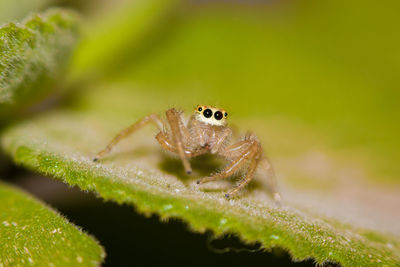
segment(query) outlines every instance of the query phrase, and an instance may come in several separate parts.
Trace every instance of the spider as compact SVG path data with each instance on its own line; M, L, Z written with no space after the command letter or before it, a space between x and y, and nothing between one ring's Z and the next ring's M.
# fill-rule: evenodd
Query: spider
M231 128L227 126L227 121L228 113L223 109L202 105L196 106L196 108L186 124L182 111L172 108L166 111L167 124L156 114L151 114L145 117L118 133L106 147L96 155L93 161L97 161L104 157L120 140L127 137L147 124L152 123L158 127L159 131L155 138L165 150L178 154L185 170L187 174L191 174L192 171L189 159L203 154L209 153L218 155L226 159L229 163L223 170L210 176L197 180L197 184L201 184L227 178L238 172L245 167L247 167L244 177L239 184L224 196L228 199L234 196L252 180L258 166L262 166L266 175L270 172L270 184L272 193L275 201L280 201L280 195L276 188L276 184L271 165L266 157L264 157L262 147L256 136L252 134L247 135L234 144L229 144L233 132Z

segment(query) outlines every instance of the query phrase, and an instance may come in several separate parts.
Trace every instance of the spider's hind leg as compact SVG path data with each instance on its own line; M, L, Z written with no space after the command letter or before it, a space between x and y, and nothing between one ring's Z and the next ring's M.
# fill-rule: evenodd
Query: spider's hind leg
M281 196L278 190L277 181L275 173L268 158L264 157L260 160L260 166L264 171L267 177L267 180L269 188L274 200L277 204L281 204Z

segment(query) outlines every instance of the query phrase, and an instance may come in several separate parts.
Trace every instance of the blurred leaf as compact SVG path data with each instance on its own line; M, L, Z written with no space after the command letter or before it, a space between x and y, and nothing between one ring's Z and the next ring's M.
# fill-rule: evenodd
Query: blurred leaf
M74 60L71 69L71 73L72 79L83 78L88 75L100 76L105 74L109 71L115 71L115 67L119 67L116 63L125 57L127 52L129 53L135 50L140 42L153 30L162 23L162 19L175 7L178 0L152 0L148 1L126 1L121 4L111 7L112 11L96 18L86 25L86 36L82 41L77 52L74 56Z
M60 77L60 72L65 66L66 61L77 39L77 18L75 14L65 10L50 10L40 15L36 15L24 21L22 25L13 23L9 23L0 28L0 110L4 111L14 107L15 103L21 106L28 103L32 103L45 93L53 82Z
M0 23L12 20L18 20L22 19L27 16L29 12L37 12L47 5L51 0L0 0Z
M102 247L92 238L70 223L64 218L35 199L23 192L3 183L0 183L0 243L2 244L0 250L0 265L5 266L25 266L29 265L36 266L99 266L105 256Z

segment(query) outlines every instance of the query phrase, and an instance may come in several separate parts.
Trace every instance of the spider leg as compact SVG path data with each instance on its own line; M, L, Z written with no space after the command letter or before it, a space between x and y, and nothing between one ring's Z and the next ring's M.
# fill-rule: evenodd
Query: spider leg
M259 162L259 158L261 153L261 150L259 150L253 157L250 162L247 172L243 180L233 189L226 194L225 193L225 197L229 199L231 197L235 195L243 188L248 184L249 184L252 179L253 179L255 171L257 167Z
M163 132L161 132L156 135L156 139L162 147L166 150L174 153L178 153L178 150L174 143L170 140L168 138ZM206 148L201 148L201 149L194 151L184 150L186 157L189 158L195 157L206 153L208 152L208 149Z
M223 171L212 176L206 177L201 179L197 181L197 184L201 184L226 178L231 176L242 167L245 162L250 159L254 157L254 156L260 149L260 145L256 141L252 140L245 140L231 146L227 148L224 154L228 155L230 151L235 151L240 148L244 151L237 156Z
M247 149L249 146L249 141L247 140L243 140L231 145L230 145L223 150L220 154L222 156L226 158L227 159L234 159L241 156L242 153L243 155L243 151Z
M186 129L182 129L184 128L180 115L176 109L173 108L168 110L167 109L166 116L171 128L173 141L174 141L176 148L185 170L187 174L191 174L192 170L189 162L185 154L185 150L184 148L182 132L186 133Z
M276 176L271 164L267 158L265 157L263 158L262 158L260 162L260 166L262 167L265 172L267 176L269 187L273 196L273 198L275 201L275 202L279 203L281 202L281 198L280 194L278 190Z
M157 126L160 131L163 129L164 124L160 118L157 114L151 114L147 116L138 121L127 128L118 133L105 148L96 155L93 160L95 162L102 158L108 153L109 153L114 146L123 139L127 137L144 126L149 123L153 123Z

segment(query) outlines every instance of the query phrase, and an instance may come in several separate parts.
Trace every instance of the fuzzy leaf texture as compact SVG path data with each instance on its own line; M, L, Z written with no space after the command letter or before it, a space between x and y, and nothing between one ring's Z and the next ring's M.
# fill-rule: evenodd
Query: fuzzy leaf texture
M103 249L94 239L72 224L60 215L39 201L19 190L2 182L0 184L0 241L1 245L0 254L0 266L99 266L105 256Z
M41 14L32 16L21 23L17 23L11 22L4 25L0 28L0 110L4 110L17 103L18 105L27 104L32 104L52 87L56 79L60 78L60 74L77 40L78 28L77 18L74 12L58 9L54 9Z

